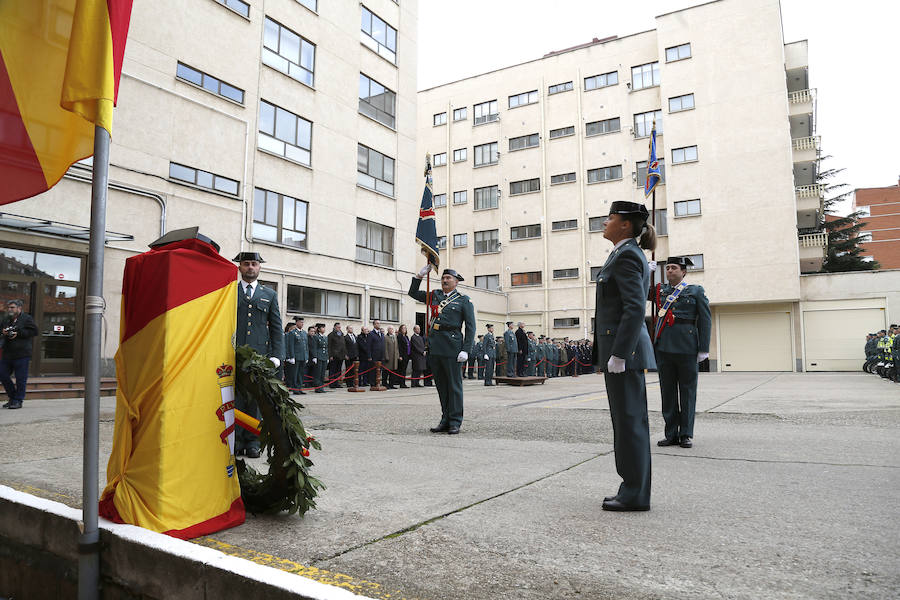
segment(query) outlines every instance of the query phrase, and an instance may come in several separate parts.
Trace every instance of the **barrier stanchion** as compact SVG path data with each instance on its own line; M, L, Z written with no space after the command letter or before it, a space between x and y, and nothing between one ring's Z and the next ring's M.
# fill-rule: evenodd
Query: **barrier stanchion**
M382 361L375 361L375 380L373 384L370 389L370 391L386 391L387 388L382 385Z
M352 383L351 387L348 387L348 392L366 392L365 388L359 386L359 361L357 360L352 362Z

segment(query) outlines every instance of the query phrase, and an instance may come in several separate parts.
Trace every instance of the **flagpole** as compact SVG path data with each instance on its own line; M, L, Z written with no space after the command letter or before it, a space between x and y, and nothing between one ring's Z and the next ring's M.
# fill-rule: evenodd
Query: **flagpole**
M656 188L654 187L652 194L652 201L651 224L655 231L656 228ZM656 271L651 271L651 288L655 288L655 279ZM651 252L651 260L655 262L656 258L656 251L655 244ZM658 264L657 267L658 270Z
M95 126L92 180L91 214L85 311L85 329L84 364L85 386L83 452L82 532L79 538L78 600L96 600L99 596L100 539L98 525L99 495L99 406L102 317L104 308L103 291L103 276L110 137L108 131L100 126Z

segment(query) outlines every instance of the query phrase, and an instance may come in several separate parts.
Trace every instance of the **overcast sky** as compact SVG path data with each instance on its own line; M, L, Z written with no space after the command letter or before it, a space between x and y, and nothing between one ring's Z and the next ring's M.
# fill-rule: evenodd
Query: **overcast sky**
M900 141L897 111L900 94L898 55L900 3L895 0L856 0L850 3L838 0L781 0L785 42L809 39L810 86L818 89L817 134L822 136L823 154L833 156L823 163L823 168L847 168L836 180L855 188L897 185L900 174L900 161L894 148ZM705 2L701 0L646 0L642 2L614 0L419 0L418 85L419 90L541 57L549 51L558 50L612 35L627 35L655 28L654 16Z

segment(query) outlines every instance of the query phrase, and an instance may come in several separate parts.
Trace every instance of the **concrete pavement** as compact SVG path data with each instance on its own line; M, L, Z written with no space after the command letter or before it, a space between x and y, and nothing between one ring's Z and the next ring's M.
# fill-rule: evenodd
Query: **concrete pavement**
M602 377L559 378L540 386L484 388L479 381L466 381L466 419L460 436L433 435L426 431L440 418L434 388L351 394L343 391L300 397L306 405L303 421L322 443L324 451L313 453L314 473L327 484L316 509L304 517L250 516L243 526L196 541L203 545L382 598L460 599L603 598L883 598L900 596L900 547L897 500L900 495L900 387L864 373L716 373L701 375L694 449L653 447L653 495L650 513L617 514L600 511L601 498L617 489L611 431ZM81 400L33 401L20 411L0 411L0 483L77 507L81 496ZM101 413L101 483L111 443L115 401L104 398ZM655 374L647 375L652 441L663 432Z

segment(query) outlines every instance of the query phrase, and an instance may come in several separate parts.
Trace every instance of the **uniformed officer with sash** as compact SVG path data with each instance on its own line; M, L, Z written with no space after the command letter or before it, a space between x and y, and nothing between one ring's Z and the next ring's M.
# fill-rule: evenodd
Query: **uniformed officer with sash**
M268 356L277 369L284 357L284 336L280 311L278 305L276 292L260 284L257 280L263 260L258 252L241 252L233 260L238 263L241 279L238 283L237 321L235 341L236 346L248 345L261 354ZM242 428L235 428L235 455L245 454L252 459L260 456L260 443L258 437ZM235 408L258 418L262 418L257 404L237 394L235 400Z
M508 329L504 332L503 339L507 354L506 365L506 377L516 377L516 368L518 353L518 348L517 341L514 329L514 323L510 321L506 323Z
M487 332L482 343L482 347L484 354L484 386L493 386L497 384L493 382L494 371L496 361L497 343L493 331L493 324L486 324Z
M708 300L702 286L684 282L688 266L693 266L692 260L685 256L673 256L666 261L665 270L667 284L658 284L656 289L651 291L656 308L655 350L662 401L662 412L665 422L665 437L657 442L658 446L679 445L684 448L692 447L699 363L708 358L711 329L711 314Z
M463 418L463 393L461 363L465 363L473 349L476 324L474 307L468 296L459 293L456 288L459 282L464 281L463 277L452 269L444 269L441 279L441 290L432 291L430 300L426 292L419 289L422 278L426 276L431 268L430 263L412 278L408 294L416 300L428 303L433 320L428 338L429 351L427 357L439 395L442 415L438 426L430 429L432 433L458 434ZM465 323L465 334L461 329Z

